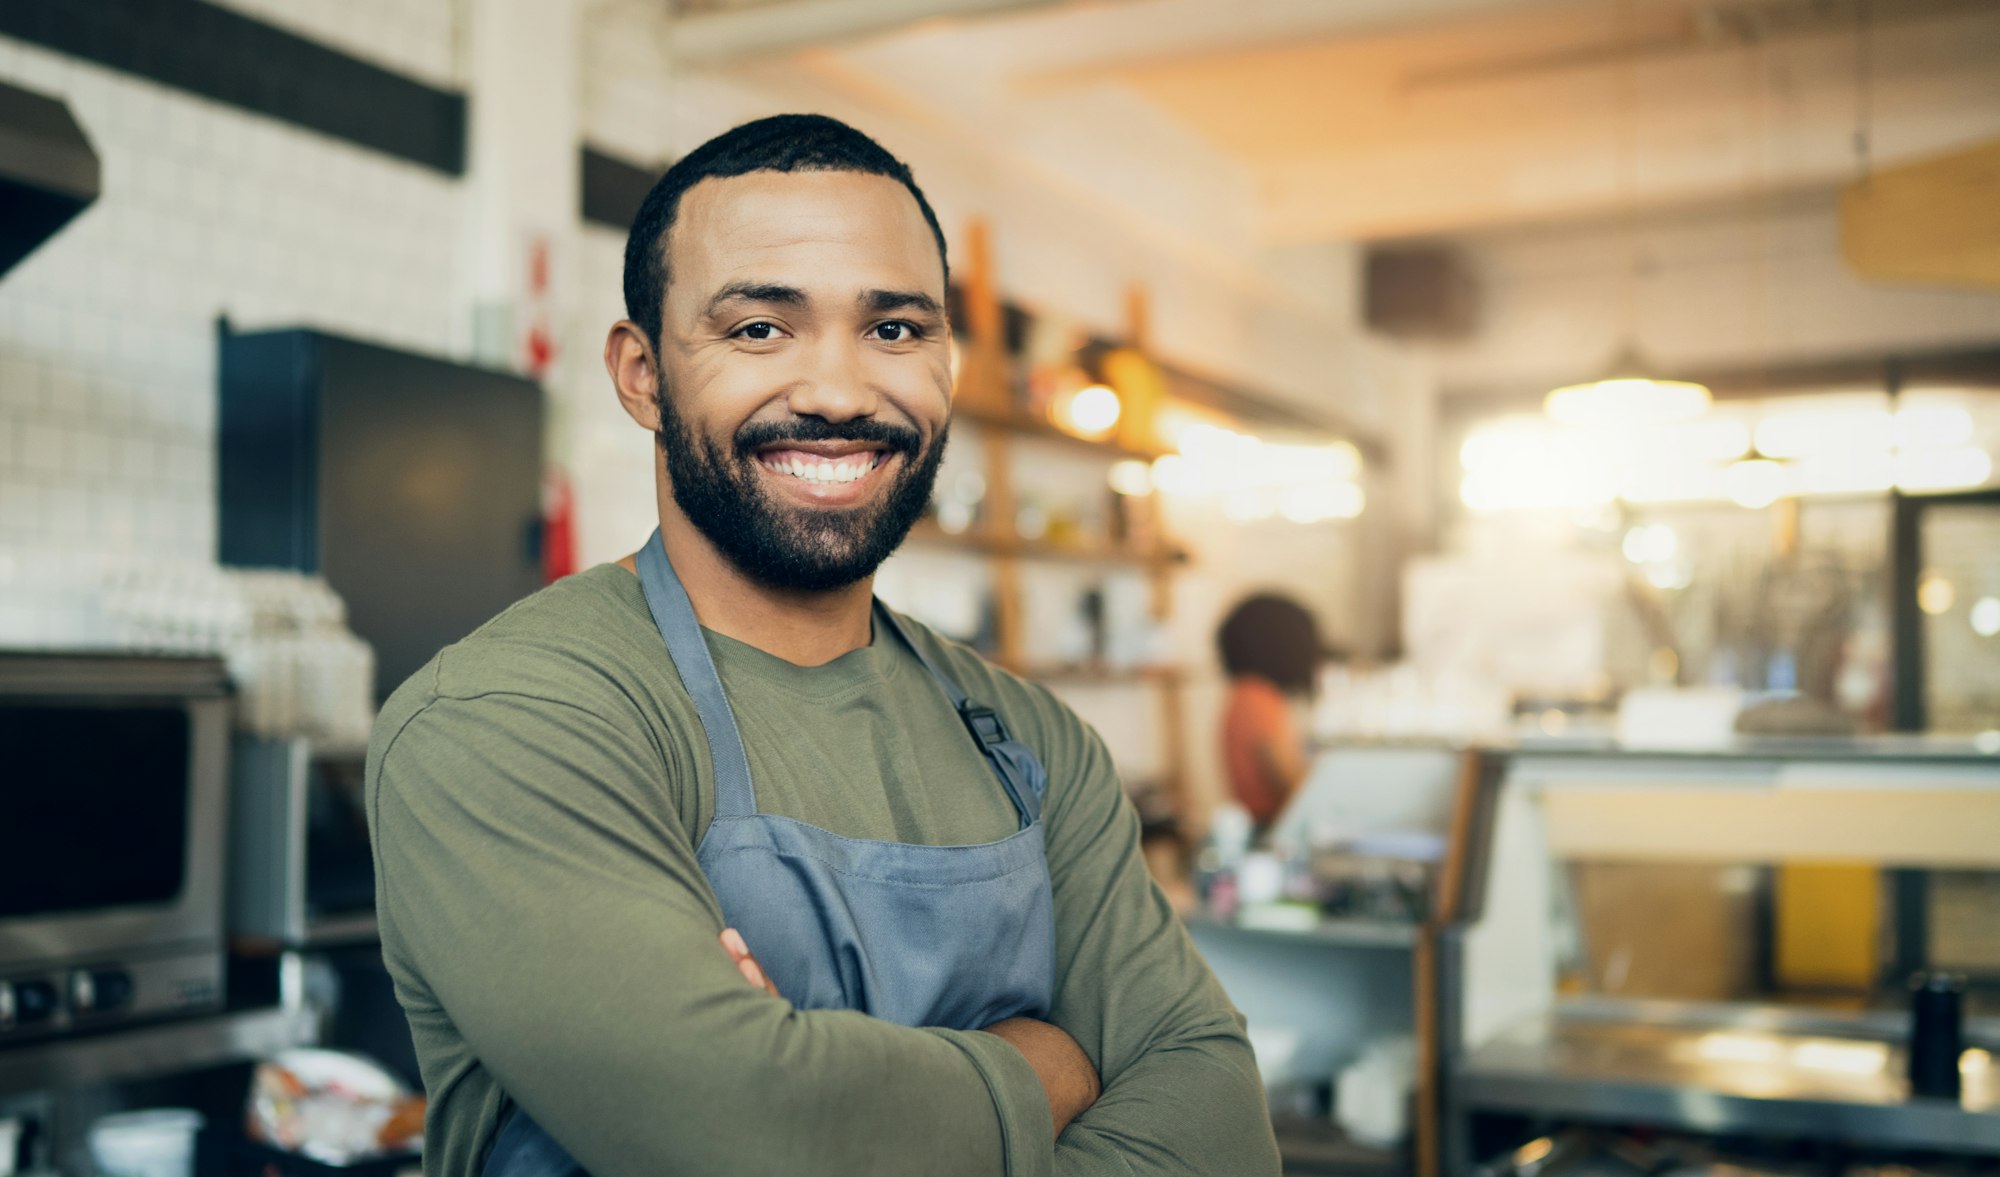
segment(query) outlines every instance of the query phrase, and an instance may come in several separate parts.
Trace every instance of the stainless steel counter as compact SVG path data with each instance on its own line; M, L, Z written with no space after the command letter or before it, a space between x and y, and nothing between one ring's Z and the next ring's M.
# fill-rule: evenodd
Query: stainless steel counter
M1909 1097L1904 1052L1891 1019L1817 1016L1786 1011L1625 1007L1563 1010L1520 1024L1472 1052L1459 1071L1458 1097L1469 1111L1541 1114L1587 1121L1660 1126L1709 1133L1739 1133L2000 1157L2000 1044L1989 1025L1976 1032L1963 1064L1964 1091L1960 1102Z
M1420 739L1362 739L1346 737L1314 741L1317 749L1386 747L1462 749L1476 747L1515 758L1606 759L1673 761L1835 762L1842 763L1955 765L1986 767L2000 775L2000 744L1990 740L1910 734L1883 734L1846 737L1802 737L1742 736L1714 745L1688 746L1629 744L1605 737L1506 737L1476 740Z
M1253 919L1224 921L1201 911L1186 915L1184 921L1190 930L1273 938L1346 947L1409 949L1416 944L1419 928L1414 923L1379 920L1324 918L1309 927L1292 927L1261 925Z
M0 1094L147 1078L258 1058L290 1047L313 1044L317 1039L317 1014L301 1009L270 1008L234 1012L0 1049Z

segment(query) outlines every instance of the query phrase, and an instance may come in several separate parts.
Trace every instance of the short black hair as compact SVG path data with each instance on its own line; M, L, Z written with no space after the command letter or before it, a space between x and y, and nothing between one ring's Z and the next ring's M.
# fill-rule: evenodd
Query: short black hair
M1262 677L1286 693L1310 694L1320 664L1328 660L1344 660L1340 652L1323 643L1313 615L1295 600L1278 594L1264 593L1245 598L1228 613L1217 634L1218 648L1226 672L1232 677L1246 675Z
M949 272L945 238L937 218L907 166L864 133L836 119L819 114L783 114L744 123L709 140L671 165L649 192L632 224L625 250L623 284L627 318L640 326L657 348L660 333L664 295L667 282L666 241L684 194L703 179L735 177L759 171L840 171L879 175L899 181L912 195L934 235L948 286Z

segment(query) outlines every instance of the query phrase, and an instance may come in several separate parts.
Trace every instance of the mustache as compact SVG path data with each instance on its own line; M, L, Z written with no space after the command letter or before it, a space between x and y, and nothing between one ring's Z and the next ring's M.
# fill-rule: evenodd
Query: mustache
M739 430L734 439L734 447L738 457L747 458L757 450L774 445L793 442L839 442L848 441L878 444L907 457L915 457L922 448L922 438L915 429L883 421L860 419L835 424L818 417L802 416L783 421L752 422Z

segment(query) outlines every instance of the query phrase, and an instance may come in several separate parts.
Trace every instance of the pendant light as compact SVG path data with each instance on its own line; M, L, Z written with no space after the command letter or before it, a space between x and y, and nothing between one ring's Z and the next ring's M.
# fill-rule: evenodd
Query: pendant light
M1623 286L1621 342L1613 360L1600 378L1557 388L1546 395L1543 408L1548 417L1563 425L1632 427L1682 422L1702 416L1712 403L1709 389L1698 383L1657 378L1640 355L1636 343L1636 290L1639 279L1639 260L1634 223L1635 201L1631 180L1633 101L1633 69L1629 47L1619 69L1617 181L1621 206L1623 244L1630 262ZM1631 44L1631 3L1627 0L1620 6L1620 42Z
M1560 424L1575 426L1634 426L1678 423L1701 417L1711 405L1709 388L1696 382L1660 379L1652 376L1628 338L1605 375L1597 380L1557 388L1546 395L1544 407L1547 415Z

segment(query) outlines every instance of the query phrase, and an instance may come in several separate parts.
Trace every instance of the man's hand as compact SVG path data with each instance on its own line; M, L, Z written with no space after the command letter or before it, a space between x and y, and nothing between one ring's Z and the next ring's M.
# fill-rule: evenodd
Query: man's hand
M779 992L751 954L744 939L738 931L732 928L725 928L720 936L721 942L742 974L749 983L764 990L774 997L779 996Z
M1054 1025L1031 1018L1016 1017L986 1027L984 1031L999 1037L1016 1047L1026 1058L1042 1083L1050 1104L1055 1134L1059 1136L1070 1121L1092 1106L1101 1093L1100 1078L1092 1062L1077 1043L1065 1032Z

